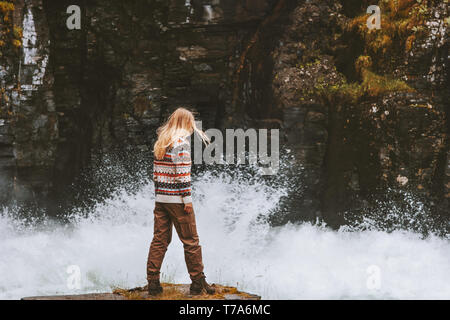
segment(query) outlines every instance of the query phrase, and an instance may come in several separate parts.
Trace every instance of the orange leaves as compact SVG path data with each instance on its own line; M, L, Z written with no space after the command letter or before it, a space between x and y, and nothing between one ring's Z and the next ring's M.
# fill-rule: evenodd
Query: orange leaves
M14 4L12 2L4 1L0 1L0 12L4 15L6 15L14 10Z
M12 50L21 47L22 29L14 25L13 22L12 14L15 8L15 7L12 1L0 1L0 47L7 47L8 45L12 46Z

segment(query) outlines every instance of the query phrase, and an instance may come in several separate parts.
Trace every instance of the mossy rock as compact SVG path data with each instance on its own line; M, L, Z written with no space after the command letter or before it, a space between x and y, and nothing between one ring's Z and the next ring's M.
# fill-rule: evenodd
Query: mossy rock
M147 286L143 287L140 287L128 290L122 289L117 289L112 292L118 294L124 297L128 300L260 300L260 296L239 291L237 288L215 284L211 285L216 289L216 294L210 295L204 293L200 295L189 295L189 284L178 284L162 283L163 293L154 297L150 297L147 292Z
M260 296L239 291L237 288L215 284L212 285L216 290L216 294L210 295L204 293L200 295L189 295L189 284L178 284L162 283L163 293L156 296L149 296L147 292L147 286L130 289L123 289L117 288L111 293L97 293L74 295L39 296L22 298L22 300L261 300Z

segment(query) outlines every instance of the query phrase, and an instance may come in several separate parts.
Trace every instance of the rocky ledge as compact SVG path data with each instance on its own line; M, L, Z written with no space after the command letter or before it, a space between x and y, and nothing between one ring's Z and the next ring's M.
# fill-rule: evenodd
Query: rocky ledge
M189 284L176 284L162 283L163 289L163 293L155 297L150 297L147 292L147 287L139 287L132 289L116 289L111 293L95 293L75 295L36 296L22 298L22 300L261 300L260 296L239 291L237 288L215 284L213 285L216 289L216 293L212 295L203 294L194 296L189 294Z

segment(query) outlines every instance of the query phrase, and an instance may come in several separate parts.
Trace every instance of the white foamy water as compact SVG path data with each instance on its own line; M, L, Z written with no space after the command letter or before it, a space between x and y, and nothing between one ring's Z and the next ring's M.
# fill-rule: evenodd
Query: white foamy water
M219 178L204 176L194 183L194 202L207 279L211 282L237 286L243 290L261 295L267 299L302 299L325 298L338 299L361 298L387 299L450 298L450 241L432 236L422 240L419 234L402 231L390 233L379 231L338 232L307 224L271 228L263 219L277 205L284 191L225 177ZM34 295L71 294L108 291L117 286L128 288L144 285L147 254L153 230L154 185L148 184L135 194L120 192L91 210L88 217L75 216L71 224L63 225L49 223L33 227L23 226L6 208L0 218L0 299L14 299ZM162 280L180 283L189 283L181 244L175 232L162 269ZM81 289L68 289L67 282L69 275L66 271L69 265L78 265L81 271ZM375 287L372 280L371 266L380 272Z

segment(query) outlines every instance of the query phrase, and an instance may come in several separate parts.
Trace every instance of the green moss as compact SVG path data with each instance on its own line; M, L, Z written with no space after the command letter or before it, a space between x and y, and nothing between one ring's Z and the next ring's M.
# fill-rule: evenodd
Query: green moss
M339 83L334 85L327 85L323 83L317 83L315 86L315 94L320 98L330 102L340 101L341 102L348 102L354 104L360 101L364 97L369 97L374 98L382 96L390 92L413 92L414 90L403 81L386 76L378 75L366 69L363 69L362 74L362 82L360 83L354 82L349 84L345 79Z
M381 29L368 29L366 23L369 15L365 14L349 20L345 26L345 30L351 33L355 33L360 36L364 43L364 55L372 58L374 66L379 67L383 67L388 66L393 56L397 56L402 54L402 52L411 50L414 42L417 38L425 34L426 30L424 23L429 13L428 0L379 0L378 5L381 10Z
M361 73L362 71L362 70L370 68L372 65L372 60L370 56L362 55L360 56L359 56L355 63L355 67L358 73Z
M363 43L363 50L360 56L355 60L354 65L359 81L350 83L344 78L338 84L330 85L317 81L314 87L317 95L331 103L338 101L343 102L356 103L362 99L369 97L374 98L382 96L388 93L401 91L410 92L415 91L403 81L386 75L381 75L372 71L373 70L388 74L396 67L396 59L403 56L405 51L411 50L417 38L423 35L426 31L424 24L426 18L429 13L427 0L379 0L377 4L381 9L381 29L370 30L367 25L368 14L358 16L349 20L344 27L345 31L353 37L358 35Z
M410 92L415 91L410 87L403 81L386 76L381 76L374 73L368 70L363 70L363 79L362 86L365 93L366 94L371 97L378 97L390 92L396 92L403 91Z
M316 92L320 99L322 99L330 103L337 101L355 103L357 103L364 94L364 91L362 85L357 83L348 83L344 80L343 82L335 85L327 86L318 86Z

